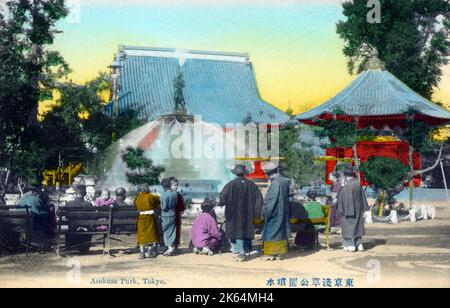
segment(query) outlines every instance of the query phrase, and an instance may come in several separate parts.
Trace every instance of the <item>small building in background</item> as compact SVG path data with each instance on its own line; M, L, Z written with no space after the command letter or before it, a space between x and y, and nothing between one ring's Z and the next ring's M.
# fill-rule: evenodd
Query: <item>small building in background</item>
M371 156L382 156L399 160L405 165L409 165L411 157L414 170L420 170L422 166L422 158L419 153L410 150L410 145L406 142L399 139L397 133L406 129L408 117L414 117L414 121L421 121L437 128L450 122L450 112L443 108L420 96L393 75L384 69L381 61L375 58L371 61L367 70L362 73L346 88L333 98L318 107L297 116L297 120L304 124L317 126L320 121L343 121L353 123L360 129L369 128L378 132L378 136L373 137L368 141L358 141L355 148L327 148L325 156L327 165L325 178L330 185L329 174L334 171L336 166L340 161L351 160L356 156L360 162L366 162ZM421 185L421 176L417 176L414 180L416 186ZM362 185L369 185L361 173ZM408 114L414 109L414 115Z

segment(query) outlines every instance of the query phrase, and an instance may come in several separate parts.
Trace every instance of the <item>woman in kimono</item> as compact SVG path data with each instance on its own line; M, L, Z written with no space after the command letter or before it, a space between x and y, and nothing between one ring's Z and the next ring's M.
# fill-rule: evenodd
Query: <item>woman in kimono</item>
M281 167L280 165L270 176L271 183L265 198L265 219L266 223L263 233L263 251L265 256L268 256L267 260L270 261L281 260L283 255L287 254L289 247L289 239L291 234L290 223L290 180L280 175Z
M201 254L211 256L220 251L222 236L217 224L216 215L214 210L215 204L210 201L205 201L202 205L202 212L195 221L192 228L190 232L191 240L191 247L193 248L193 252L197 254Z
M160 206L160 201L159 197L150 193L149 185L143 185L140 187L140 191L135 201L136 208L140 213L137 219L137 239L140 250L140 259L151 258L157 257L158 253L158 249L159 237L157 225L157 212Z
M178 203L179 197L177 192L178 186L178 181L168 179L164 179L161 183L164 189L164 191L161 196L162 222L162 227L164 235L164 240L167 250L164 254L164 256L172 256L176 253L177 249L177 213Z

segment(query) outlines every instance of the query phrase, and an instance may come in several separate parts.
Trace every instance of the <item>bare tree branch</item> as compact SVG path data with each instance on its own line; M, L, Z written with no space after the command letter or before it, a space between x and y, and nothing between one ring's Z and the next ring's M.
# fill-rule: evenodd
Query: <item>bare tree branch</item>
M426 169L419 171L414 171L413 176L411 177L413 177L427 173L433 170L438 167L443 155L444 143L442 143L439 153L438 157L434 165Z

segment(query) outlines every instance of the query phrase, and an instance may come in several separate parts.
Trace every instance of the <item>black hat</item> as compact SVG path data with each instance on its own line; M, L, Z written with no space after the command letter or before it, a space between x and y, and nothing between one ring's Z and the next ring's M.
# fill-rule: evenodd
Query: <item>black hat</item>
M249 173L245 165L239 164L235 166L231 171L233 174L238 175L245 175Z
M355 174L355 172L353 166L349 165L345 167L343 171L345 177L346 176L354 176Z

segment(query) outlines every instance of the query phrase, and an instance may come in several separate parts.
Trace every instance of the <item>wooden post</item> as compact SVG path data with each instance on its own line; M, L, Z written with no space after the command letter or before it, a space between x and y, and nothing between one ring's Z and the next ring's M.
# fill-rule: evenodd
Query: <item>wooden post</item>
M357 175L358 182L361 184L361 180L360 164L357 151L358 133L359 124L359 120L358 116L355 116L355 123L356 127L355 132L355 143L353 147L355 164Z
M73 177L71 176L73 176L72 173L72 164L69 164L68 168L69 170L68 169L69 175L68 181L68 186L71 186L72 184Z
M447 198L448 203L450 206L450 196L448 188L448 183L447 183L445 171L444 166L442 161L441 159L440 163L443 179L445 187Z
M411 135L412 137L411 141L409 145L409 157L410 175L411 179L409 184L408 193L408 197L409 201L408 204L408 208L411 209L413 208L414 186L414 161L413 157L414 153L414 149L412 145L414 138L414 133L415 115L412 115L412 126L410 127L411 131Z
M408 191L408 198L409 200L408 205L409 209L412 209L414 204L413 205L414 195L414 179L412 179L409 184Z
M378 216L381 217L383 216L384 203L385 197L385 191L383 190L380 191L379 200L379 207Z

